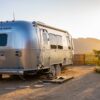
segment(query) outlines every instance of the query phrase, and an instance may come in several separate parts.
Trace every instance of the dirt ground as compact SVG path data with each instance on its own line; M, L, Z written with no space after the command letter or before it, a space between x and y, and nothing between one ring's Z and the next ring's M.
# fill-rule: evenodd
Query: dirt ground
M62 75L73 75L74 77L75 78L71 80L62 84L61 84L43 83L41 78L39 77L34 76L33 78L29 78L28 80L24 81L18 78L8 78L1 80L0 81L0 100L100 100L100 74L98 74L93 71L94 67L95 66L68 66L63 70Z

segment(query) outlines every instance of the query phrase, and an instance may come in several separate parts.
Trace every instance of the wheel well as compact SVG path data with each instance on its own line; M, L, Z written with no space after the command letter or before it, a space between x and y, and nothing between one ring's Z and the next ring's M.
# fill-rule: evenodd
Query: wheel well
M53 66L60 65L60 67L62 67L62 63L58 63L60 64L53 64Z
M59 67L62 67L62 63L58 64L61 66Z

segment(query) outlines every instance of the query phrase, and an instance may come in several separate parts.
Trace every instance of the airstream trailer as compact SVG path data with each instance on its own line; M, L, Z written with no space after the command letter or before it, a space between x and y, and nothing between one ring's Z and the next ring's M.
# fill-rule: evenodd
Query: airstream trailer
M54 74L60 72L60 70L61 66L66 65L72 64L73 48L73 43L71 35L66 31L56 28L49 26L43 23L39 22L17 21L9 21L5 22L0 22L0 75L5 74L22 75L25 73L32 73L36 72L40 70L46 69L50 69L50 73L51 72Z

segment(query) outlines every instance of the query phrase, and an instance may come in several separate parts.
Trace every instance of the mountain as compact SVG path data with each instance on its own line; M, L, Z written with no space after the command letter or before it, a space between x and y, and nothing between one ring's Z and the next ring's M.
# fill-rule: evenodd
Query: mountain
M74 44L74 53L77 54L82 54L89 53L93 52L94 48L96 50L100 50L100 40L99 39L91 38L76 38L78 39L74 38L73 40Z

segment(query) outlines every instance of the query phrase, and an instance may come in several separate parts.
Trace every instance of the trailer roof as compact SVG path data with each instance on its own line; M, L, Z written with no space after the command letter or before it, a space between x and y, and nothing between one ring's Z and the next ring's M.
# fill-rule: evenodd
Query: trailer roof
M39 25L45 27L53 29L59 31L69 34L67 31L57 28L50 26L51 25L47 25L44 23L40 22L36 21L38 22L34 21L33 24Z
M32 24L41 26L45 27L59 31L66 33L69 35L71 35L65 30L64 30L57 28L54 27L46 24L42 22L38 21L33 21ZM1 23L2 23L5 22L3 23L10 22L29 22L27 21L4 21L0 22Z

